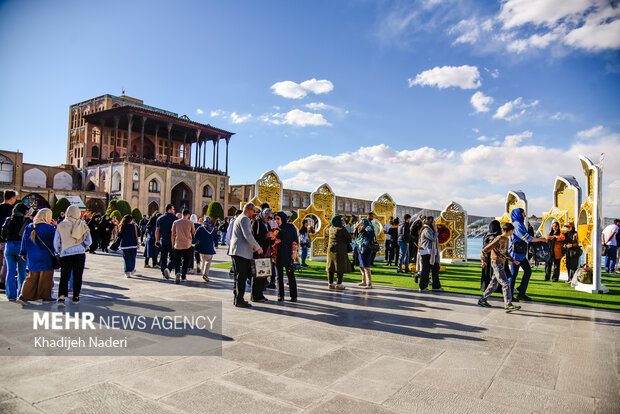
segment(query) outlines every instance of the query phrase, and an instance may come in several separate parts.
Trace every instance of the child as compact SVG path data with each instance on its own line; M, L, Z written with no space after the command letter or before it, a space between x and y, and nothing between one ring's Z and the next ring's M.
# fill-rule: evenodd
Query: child
M513 262L518 266L519 262L514 260L508 251L509 244L509 240L514 231L514 226L510 223L504 223L502 226L502 234L498 236L482 250L481 259L482 257L482 267L486 267L485 258L486 254L491 253L491 264L493 272L492 280L485 291L482 297L478 300L478 305L485 307L492 307L487 301L487 298L496 290L498 283L502 285L506 312L510 312L520 309L520 306L516 306L512 304L512 293L510 288L510 284L506 276L504 269L504 265L506 260Z

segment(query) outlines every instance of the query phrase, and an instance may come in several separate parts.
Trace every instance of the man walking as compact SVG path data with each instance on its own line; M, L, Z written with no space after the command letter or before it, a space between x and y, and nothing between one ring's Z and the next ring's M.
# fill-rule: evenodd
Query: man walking
M233 304L237 307L248 308L252 306L244 299L244 295L247 281L251 276L251 261L255 252L262 254L263 250L253 236L251 226L251 218L254 214L254 204L249 203L244 206L243 213L234 222L228 254L232 257L232 261L235 269L234 282L234 295Z
M172 229L173 223L178 219L175 215L175 208L171 203L166 206L165 214L158 218L156 225L156 243L160 250L161 254L160 263L160 268L163 276L166 280L170 278L170 270L173 269L173 263L174 257L172 239Z
M611 224L604 229L602 235L602 241L604 245L608 246L608 250L605 259L605 271L608 273L614 273L616 264L618 246L617 243L617 235L620 229L620 219L615 219L613 224Z
M393 225L393 219L394 218L390 217L388 223L384 226L383 231L386 236L385 243L385 261L389 263L389 256L391 245L390 246L391 237L389 231Z
M183 212L183 218L179 220L174 221L171 231L171 240L174 250L175 283L179 284L181 279L186 280L187 271L192 261L193 251L192 246L193 236L195 233L195 227L193 223L190 219L190 211L186 209Z
M513 301L531 301L530 297L526 295L526 292L532 272L531 267L527 258L528 246L530 242L542 242L546 243L547 239L533 237L529 234L524 222L526 217L524 209L519 208L512 210L511 215L512 223L514 227L514 232L511 237L510 253L514 260L511 266L511 270L512 274L510 279L512 292L516 292L516 296L513 297ZM519 268L522 268L524 272L519 287L515 290L516 279L518 275Z
M408 264L409 266L409 252L410 230L410 224L409 224L411 217L409 214L405 214L403 222L399 224L398 231L398 244L400 251L400 259L398 264L397 273L409 273Z
M15 191L9 190L4 190L4 202L0 206L0 229L7 218L11 216L14 205L16 201L16 195ZM5 289L6 276L7 270L7 264L6 259L4 254L5 246L5 240L0 240L0 289L3 290Z

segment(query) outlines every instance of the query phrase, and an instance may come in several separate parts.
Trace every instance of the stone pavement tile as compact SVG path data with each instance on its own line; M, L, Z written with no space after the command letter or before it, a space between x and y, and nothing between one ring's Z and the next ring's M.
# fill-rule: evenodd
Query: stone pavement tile
M342 378L332 385L330 389L338 392L356 397L360 399L380 404L408 383L424 365L406 360L385 356L383 356Z
M380 405L358 400L341 395L337 395L332 398L307 411L310 414L390 414L395 414L396 412Z
M505 374L510 375L509 370L513 373L513 379L519 378L527 384L540 386L544 386L551 389L555 388L555 380L558 375L560 360L559 356L519 349L512 349L510 353L504 362ZM532 374L531 382L527 382L527 374ZM536 376L540 376L537 380Z
M515 342L514 349L519 349L549 354L553 352L557 338L557 336L552 334L546 333L547 334L527 331Z
M556 389L590 397L597 397L620 401L620 383L615 369L610 361L591 355L585 355L581 358L567 357L561 360Z
M285 372L283 375L290 378L296 379L316 385L324 387L332 383L356 369L367 364L377 358L379 354L373 352L365 351L342 347L319 357L311 359L304 363Z
M317 357L326 353L338 347L338 345L307 338L303 338L283 332L277 331L275 332L267 329L250 333L240 338L240 342L263 346L263 347L270 348L293 355L303 355L308 358L313 357Z
M270 372L275 374L279 374L307 360L308 359L302 356L288 354L283 352L246 343L237 343L223 349L222 357L233 362L260 370Z
M579 357L582 355L598 355L600 359L609 360L614 358L613 344L595 339L560 336L556 344L555 353L568 356Z
M2 373L0 376L0 384L4 385L9 383L13 383L22 379L27 380L31 378L40 376L42 373L46 374L71 369L76 369L80 366L106 361L112 359L109 357L92 357L84 356L76 357L60 356L54 357L32 356L21 356L19 357L0 357L0 370Z
M411 360L423 363L429 363L441 354L443 350L417 343L413 343L398 341L390 339L365 335L356 335L345 344L350 347L364 350L373 351L378 353Z
M197 384L205 381L209 379L229 372L238 368L238 365L230 361L216 357L207 357L189 357L115 379L113 382L120 385L123 389L129 389L147 397L158 399L168 394Z
M483 364L478 368L458 368L456 365L451 368L427 368L417 373L411 382L428 387L461 394L472 397L481 398L484 393L490 385L496 370L488 370Z
M342 345L348 342L350 339L359 336L348 331L337 329L339 328L331 328L322 323L310 322L304 322L306 323L299 324L286 329L285 332L299 337L312 339L328 343Z
M13 394L6 390L2 389L0 389L0 402L14 398L16 397Z
M538 412L563 414L574 413L583 413L594 412L595 403L594 398L585 397L580 395L542 388L510 381L500 378L496 378L493 382L484 396L484 400L500 403L509 403L514 406Z
M497 374L499 378L543 388L554 389L557 379L558 371L557 369L549 371L541 370L534 370L521 366L512 366L504 365Z
M490 351L479 349L466 349L462 350L449 350L443 353L428 366L431 368L440 368L449 369L453 368L468 369L479 369L484 368L490 370L494 370L500 367L504 360L504 352ZM441 342L438 346L442 346Z
M219 382L229 382L248 389L257 393L261 393L276 399L287 402L301 408L305 408L325 398L326 395L332 395L321 388L313 386L291 379L246 368L242 368L233 372L227 374L219 378Z
M291 405L280 402L274 399L263 397L254 392L247 392L235 385L226 383L221 383L210 380L195 387L178 392L164 398L160 401L189 413L203 413L207 412L218 413L233 413L237 414L252 413L267 413L271 414L299 412L299 410Z
M527 330L534 319L522 313L514 313L508 314L502 309L492 309L488 317L481 324L481 326L486 327L492 330L495 326L506 328L510 328L522 330Z
M28 414L35 413L40 414L41 412L30 404L25 401L18 398L13 398L0 402L0 414L14 414L18 413L23 414Z
M504 402L496 403L444 390L430 388L411 382L382 404L387 407L399 410L405 413L429 413L446 414L465 413L488 414L513 413L531 413L532 409L522 409L514 406L504 405Z
M620 413L620 400L618 399L612 400L614 399L599 398L595 398L595 414L616 414Z
M178 411L157 401L146 399L117 385L106 383L102 383L75 392L62 395L39 403L34 406L46 413L53 414L60 414L69 413L76 414L80 413L87 414L98 414L117 413L130 414L134 413L139 414L149 413L166 414L178 414Z
M7 389L28 401L33 402L41 401L52 397L89 386L100 382L104 382L117 377L149 368L156 365L155 361L142 357L118 357L103 362L75 367L52 373L46 373L43 367L38 374L5 384Z

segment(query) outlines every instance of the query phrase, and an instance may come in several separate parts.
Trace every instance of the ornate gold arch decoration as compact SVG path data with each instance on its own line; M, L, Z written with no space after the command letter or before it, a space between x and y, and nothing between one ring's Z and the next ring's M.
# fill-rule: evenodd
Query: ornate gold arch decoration
M527 217L528 210L527 207L527 200L523 191L519 190L512 190L508 192L506 200L506 206L504 214L496 219L502 223L507 223L512 222L511 217L511 213L514 209L519 208L524 208Z
M270 208L274 211L278 211L281 210L281 203L283 186L281 181L275 171L271 170L263 174L256 183L255 196L254 200L258 201L258 205L265 202L269 204Z
M390 217L394 217L396 205L392 197L389 194L385 193L379 197L371 204L371 210L374 214L376 219L381 223L383 229L388 222ZM380 249L376 256L381 257L385 257L385 240L386 236L382 230L377 240Z
M465 262L467 259L467 213L459 203L451 202L444 209L436 221L437 225L442 225L448 228L450 232L450 236L447 241L440 245L442 260L450 262Z

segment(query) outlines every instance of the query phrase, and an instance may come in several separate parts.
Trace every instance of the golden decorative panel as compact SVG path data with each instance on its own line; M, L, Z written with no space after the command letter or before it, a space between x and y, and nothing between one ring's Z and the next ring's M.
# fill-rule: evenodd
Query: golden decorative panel
M270 171L263 174L263 175L256 183L256 198L263 202L269 203L270 208L274 211L279 211L281 207L282 183L277 175L274 171Z
M385 257L385 241L386 235L382 230L389 221L389 217L395 217L395 209L396 205L389 194L383 194L372 203L372 210L376 219L381 223L381 231L379 236L376 240L379 245L379 251L376 256L381 257Z
M519 195L526 196L520 191L509 191L506 200L506 208L504 214L496 219L501 223L512 223L511 213L514 209L519 208L523 208L527 213L527 201Z
M467 214L460 204L452 202L443 210L440 216L436 221L437 225L442 225L448 228L450 232L450 237L446 242L440 245L440 250L444 259L459 260L466 260L467 254L466 238Z
M319 221L319 225L317 229L315 229L315 233L310 235L312 243L311 250L311 257L326 257L326 243L327 245L326 230L330 225L330 221L327 220L325 216L325 211L318 209L313 203L305 209L299 209L297 218L293 223L299 230L301 227L303 219L310 215L317 217Z
M324 211L325 219L330 222L334 214L335 195L331 189L327 184L323 184L312 194L312 198L311 203L319 210Z
M574 188L566 187L565 189L560 191L556 193L556 200L558 210L567 212L567 222L576 221L575 212L576 192Z

